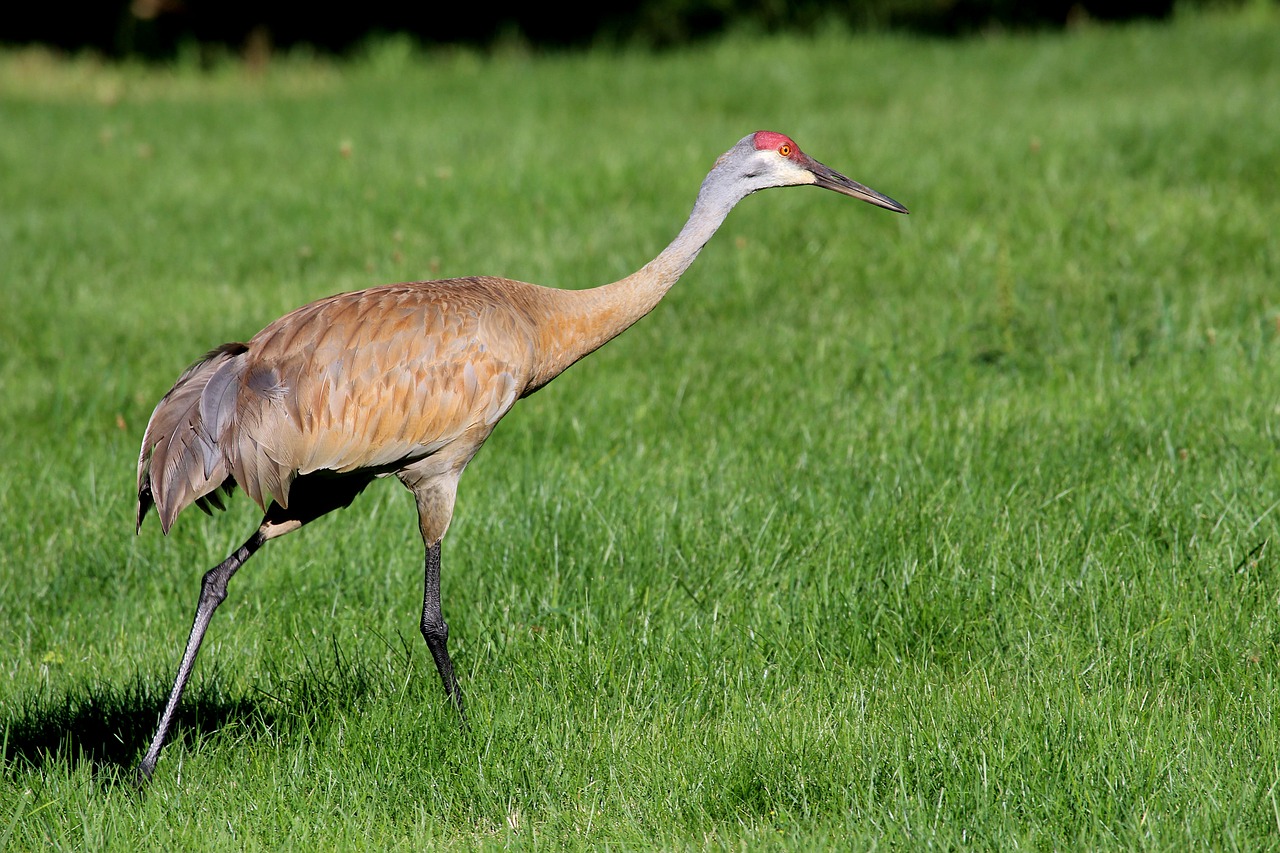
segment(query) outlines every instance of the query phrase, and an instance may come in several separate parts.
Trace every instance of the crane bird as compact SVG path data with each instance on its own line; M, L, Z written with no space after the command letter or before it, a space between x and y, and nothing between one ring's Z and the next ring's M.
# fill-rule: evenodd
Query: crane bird
M386 285L317 300L277 319L246 343L223 343L187 369L155 407L145 431L138 463L137 530L153 506L166 535L180 512L193 503L210 513L237 484L264 511L262 522L244 544L204 575L192 628L154 738L137 768L140 783L151 778L214 611L225 598L229 579L261 546L333 510L348 506L374 478L394 475L414 494L425 551L425 593L420 627L448 697L466 726L462 695L447 648L448 628L440 610L441 543L451 520L459 477L497 424L519 399L531 394L649 313L690 265L739 200L769 187L815 185L903 214L904 206L812 159L784 134L761 131L746 136L719 158L703 182L688 220L674 240L642 269L616 282L586 290L562 290L490 276Z

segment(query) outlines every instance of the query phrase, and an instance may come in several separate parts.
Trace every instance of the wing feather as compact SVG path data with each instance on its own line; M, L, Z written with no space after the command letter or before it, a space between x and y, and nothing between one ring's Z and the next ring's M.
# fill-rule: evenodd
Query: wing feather
M152 504L156 506L163 530L167 533L180 510L213 491L227 479L228 473L223 456L213 438L205 429L201 412L203 395L211 379L225 368L236 363L246 351L246 344L230 343L218 347L186 370L154 409L145 431L138 462L138 528Z
M203 510L222 507L215 488L235 482L264 510L270 500L288 507L291 483L300 476L323 471L392 473L448 448L453 465L464 465L528 386L534 369L530 317L518 309L519 297L529 286L494 278L462 280L394 285L321 299L280 318L245 344L224 345L188 369L156 408L145 434L139 461L139 521L153 500L166 533L180 511L195 501Z

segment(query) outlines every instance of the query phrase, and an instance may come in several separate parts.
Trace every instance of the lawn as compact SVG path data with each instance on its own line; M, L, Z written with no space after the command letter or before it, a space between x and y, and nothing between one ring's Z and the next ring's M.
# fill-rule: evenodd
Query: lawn
M268 69L110 66L25 51L0 57L0 849L474 849L478 847L1255 849L1280 848L1280 12L1261 3L1245 11L1148 25L944 41L828 33L811 39L738 36L671 53L418 52L392 39L349 61L282 55ZM675 236L714 157L759 128L789 132L809 154L909 206L907 218L817 190L769 191L745 200L654 314L514 409L467 471L444 553L444 607L473 725L461 733L418 631L422 558L411 495L393 481L376 483L353 505L267 547L235 578L206 640L176 733L145 793L128 784L170 685L203 574L253 531L259 515L241 494L215 519L189 509L165 538L153 518L133 535L136 452L150 409L191 360L313 298L387 282L486 273L576 289L615 280L638 268Z

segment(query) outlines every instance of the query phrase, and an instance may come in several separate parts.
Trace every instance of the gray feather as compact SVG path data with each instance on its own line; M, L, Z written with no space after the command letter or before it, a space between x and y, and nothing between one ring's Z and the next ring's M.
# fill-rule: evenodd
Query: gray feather
M179 511L225 484L229 477L226 461L213 434L206 428L204 411L207 407L217 423L224 428L230 414L218 406L204 404L205 391L212 380L238 360L247 349L243 343L229 343L218 347L186 370L153 411L145 432L138 462L138 528L152 504L156 507L163 530L167 534ZM202 505L217 504L216 498Z

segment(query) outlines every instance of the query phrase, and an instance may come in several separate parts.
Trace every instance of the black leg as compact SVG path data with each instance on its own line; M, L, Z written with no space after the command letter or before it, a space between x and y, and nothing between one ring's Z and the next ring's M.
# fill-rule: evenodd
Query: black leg
M426 555L425 586L421 630L433 658L447 694L457 709L464 729L467 725L461 692L447 648L448 628L442 616L440 586L441 554L441 543L437 540L434 544L427 546Z
M142 784L149 780L154 770L161 750L168 736L184 689L188 681L203 638L216 608L226 597L227 583L231 577L267 539L261 528L235 552L220 564L205 574L192 628L167 705L160 719L156 733L146 754L137 767L138 783Z

